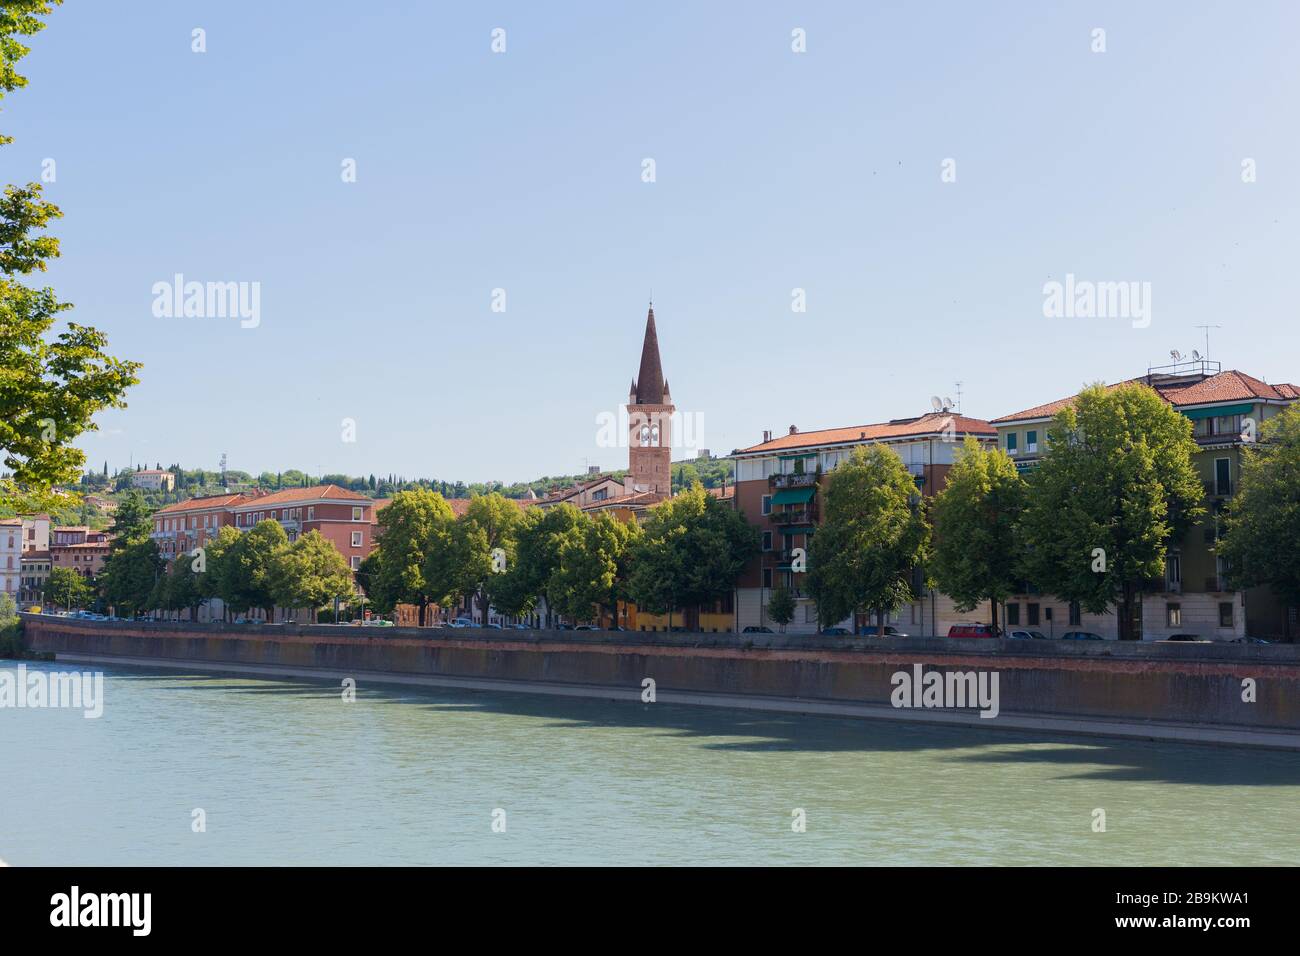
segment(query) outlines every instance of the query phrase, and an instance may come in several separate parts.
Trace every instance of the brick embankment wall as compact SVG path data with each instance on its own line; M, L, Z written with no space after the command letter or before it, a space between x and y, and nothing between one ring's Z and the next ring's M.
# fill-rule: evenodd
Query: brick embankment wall
M71 656L128 658L238 666L272 666L318 670L510 681L526 684L571 684L636 689L649 676L661 691L742 695L888 706L898 671L984 671L997 672L1003 713L1166 722L1290 731L1300 731L1300 649L1293 646L1104 644L929 640L875 641L759 635L724 635L387 629L292 626L233 626L143 622L85 622L25 614L27 639L34 650ZM1255 702L1243 701L1243 680L1255 681Z

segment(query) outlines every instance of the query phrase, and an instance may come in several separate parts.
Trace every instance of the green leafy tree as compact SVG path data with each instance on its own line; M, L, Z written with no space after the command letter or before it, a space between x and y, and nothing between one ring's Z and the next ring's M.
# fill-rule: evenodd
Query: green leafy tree
M69 609L86 607L94 598L94 590L86 579L70 568L56 567L51 569L50 573L44 584L43 593L45 603Z
M786 626L794 619L796 609L796 602L790 590L782 586L778 586L771 591L767 606L767 617L778 625L780 631L784 634Z
M353 576L346 560L327 538L314 530L302 536L279 555L273 572L276 601L279 605L290 608L310 608L314 622L320 607L337 599L344 600L351 596L355 589Z
M670 629L674 608L707 604L730 592L746 562L759 553L760 533L744 519L743 515L698 485L651 508L644 525L644 531L631 550L632 567L628 583L629 594L639 607L656 614L668 613Z
M516 556L498 582L494 595L494 605L505 614L516 616L532 613L549 593L551 580L559 566L561 550L570 539L583 537L583 529L591 520L571 504L562 504L548 508L530 508L524 511L514 531ZM547 603L548 627L555 608L548 599Z
M930 513L934 537L932 569L937 587L953 599L958 611L971 611L986 599L991 603L991 624L998 626L997 607L1016 591L1020 570L1020 542L1015 529L1026 503L1026 487L1013 462L1003 450L985 448L968 435L957 460L948 473L946 486L933 500Z
M123 395L136 380L137 363L120 361L104 353L106 337L93 328L68 321L64 329L52 334L55 319L72 307L59 301L51 288L31 288L15 278L46 270L48 261L59 255L58 239L41 233L62 212L43 198L39 183L6 186L0 201L0 465L10 473L0 479L0 503L21 510L47 509L59 503L49 489L56 484L77 482L86 455L72 444L79 435L96 427L92 417L104 408L124 406ZM26 85L26 78L16 71L17 62L30 51L19 39L39 32L57 0L6 0L0 7L0 97ZM12 139L0 136L0 145Z
M605 614L617 626L619 602L629 599L628 581L634 546L641 533L638 524L621 522L606 512L578 526L573 534L566 536L560 545L558 565L549 583L548 594L558 611L582 622L598 620Z
M1259 442L1243 447L1239 487L1226 516L1224 535L1218 546L1218 554L1227 560L1229 583L1238 588L1268 585L1288 606L1300 605L1300 405L1294 405L1263 423L1259 432ZM1294 639L1288 628L1288 640Z
M228 565L227 574L237 580L239 609L258 608L264 611L267 621L272 621L279 594L277 572L282 555L289 547L287 535L278 521L267 519L256 524L236 541L223 559Z
M1045 592L1078 603L1087 612L1101 614L1118 606L1120 639L1136 639L1135 616L1144 584L1162 575L1169 543L1180 539L1202 513L1203 486L1191 460L1198 448L1192 437L1191 422L1162 400L1155 391L1137 383L1109 389L1095 384L1080 393L1073 404L1058 413L1048 431L1048 451L1028 477L1028 501L1019 526L1025 545L1025 576Z
M141 611L149 609L155 586L165 570L165 561L159 552L156 543L148 537L115 538L112 550L96 580L102 596L119 614L129 617Z
M483 621L487 621L488 611L503 578L516 557L514 532L521 522L519 507L496 492L472 498L466 512L455 524L453 537L456 572L455 593L460 596L477 594Z
M911 585L913 570L926 561L930 532L923 515L915 482L898 455L879 444L857 449L852 458L832 471L826 493L824 521L811 540L808 557L808 589L817 604L819 619L823 627L859 612L874 611L882 635L886 612L894 611L914 598Z
M190 567L195 575L195 584L200 603L214 599L222 600L223 617L228 619L232 610L245 610L252 605L244 598L241 588L240 570L233 558L235 547L243 535L235 528L228 525L220 528L216 536L208 539L202 547L202 571L191 562Z
M381 610L389 610L399 602L418 606L418 623L424 626L429 604L446 604L450 593L446 560L450 547L450 530L455 520L453 511L440 494L423 489L396 493L389 504L379 512L378 525L379 549L368 573L371 590L369 596Z
M201 585L203 573L199 573L194 570L195 556L189 553L182 553L175 558L169 571L163 579L162 602L159 606L166 610L177 611L188 610L191 622L197 620L198 609L205 599L205 594Z

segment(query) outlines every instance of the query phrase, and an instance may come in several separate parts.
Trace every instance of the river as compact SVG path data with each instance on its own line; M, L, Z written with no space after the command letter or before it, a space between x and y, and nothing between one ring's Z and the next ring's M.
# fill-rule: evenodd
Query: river
M1107 739L1064 738L882 722L524 695L359 686L350 704L336 685L122 668L104 670L104 711L96 720L62 709L0 708L0 856L12 865L437 864L1300 864L1300 754ZM30 671L66 670L78 665L26 664ZM1098 809L1105 813L1105 832L1094 832Z

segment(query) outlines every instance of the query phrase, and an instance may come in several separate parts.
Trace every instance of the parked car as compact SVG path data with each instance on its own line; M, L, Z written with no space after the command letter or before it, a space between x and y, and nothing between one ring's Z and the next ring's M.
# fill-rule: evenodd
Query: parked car
M742 633L774 633L771 628L764 626L751 626L747 626L742 629Z
M1163 640L1167 642L1182 642L1205 643L1211 643L1211 641L1201 638L1199 635L1187 633L1172 634Z
M831 636L850 636L851 632L845 627L834 626L822 629L821 634Z
M891 637L904 638L911 636L892 625L885 625L883 630L884 632L883 636L887 638ZM870 625L863 628L861 632L864 636L877 636L880 629L877 625Z
M517 623L508 625L509 629L525 630L530 629L529 625L521 623Z
M504 629L500 623L490 622L480 626L488 629L500 630Z
M1039 640L1044 640L1047 638L1041 632L1033 630L1015 629L1006 633L1006 639L1019 640L1026 640L1030 639Z
M951 626L948 633L948 638L979 638L992 639L1000 636L1000 629L986 623L962 623Z
M1275 642L1269 640L1255 637L1246 636L1232 639L1231 638L1230 643L1241 644L1246 644L1269 645Z
M375 618L365 622L366 626L383 627L390 627L394 626L392 622L382 618Z
M476 626L470 618L458 617L448 622L447 627L454 628L468 628Z
M1078 640L1101 641L1105 639L1102 636L1092 632L1076 631L1067 631L1062 636L1062 640Z

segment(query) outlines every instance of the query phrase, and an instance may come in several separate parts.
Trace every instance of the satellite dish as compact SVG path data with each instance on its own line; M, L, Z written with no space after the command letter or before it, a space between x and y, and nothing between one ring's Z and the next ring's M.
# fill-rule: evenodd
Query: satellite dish
M943 404L943 410L947 411L952 408L954 403L950 397L945 397Z
M932 396L931 401L933 409L937 412L943 410L943 404L941 400L938 396Z
M1192 355L1193 361L1201 361L1201 356L1199 351L1193 349Z
M1177 350L1171 350L1169 354L1175 362L1181 361L1182 357L1181 353Z

